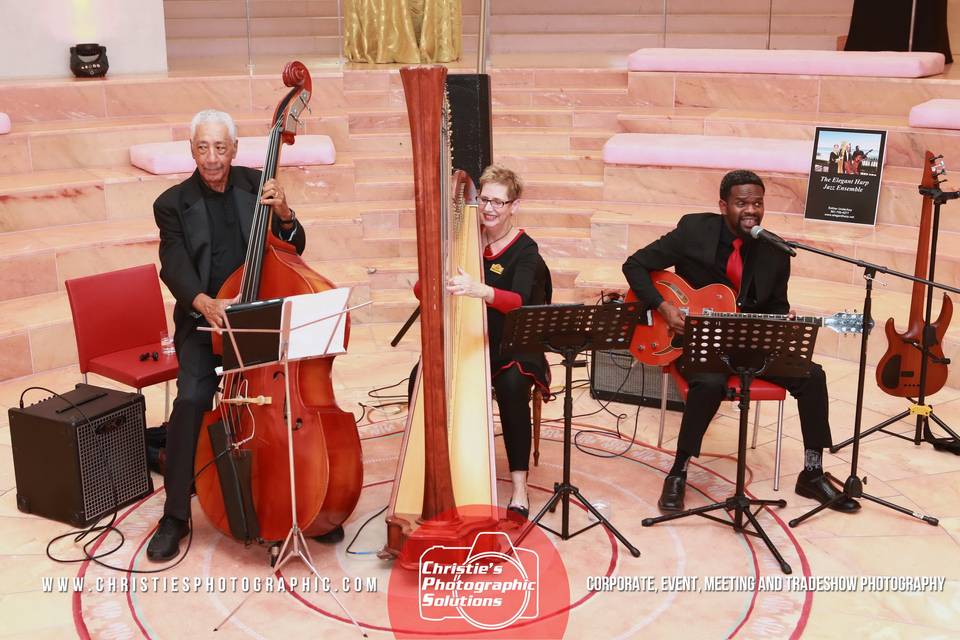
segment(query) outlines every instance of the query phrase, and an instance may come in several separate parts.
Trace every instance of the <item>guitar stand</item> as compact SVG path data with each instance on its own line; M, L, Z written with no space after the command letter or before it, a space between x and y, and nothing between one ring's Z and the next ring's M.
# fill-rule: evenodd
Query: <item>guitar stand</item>
M922 353L917 400L911 404L908 409L864 431L859 437L864 437L878 431L913 443L918 446L924 441L931 443L935 450L947 451L960 456L960 436L935 414L931 405L926 404L926 385L928 370L928 362L934 360L929 349L936 344L936 335L931 324L934 287L928 285L927 290L923 329L920 344L913 343ZM941 206L948 200L960 197L960 192L944 192L937 187L927 188L922 186L918 189L922 195L932 198L934 203L928 276L930 282L934 282L940 212ZM912 438L885 429L889 426L909 416L916 416L916 429ZM932 418L950 437L937 437L931 431L929 422ZM829 449L834 453L853 442L853 437ZM950 358L944 358L936 364L950 364Z

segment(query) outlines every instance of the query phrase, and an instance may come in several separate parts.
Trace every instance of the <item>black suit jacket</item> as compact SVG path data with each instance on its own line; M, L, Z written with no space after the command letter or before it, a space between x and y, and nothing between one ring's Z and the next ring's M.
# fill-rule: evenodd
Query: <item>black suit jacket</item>
M160 277L176 298L174 321L176 325L175 342L179 346L187 334L197 326L197 319L191 316L193 299L200 293L206 292L209 285L211 261L211 236L208 217L203 197L199 172L195 171L188 179L162 193L154 203L154 217L160 232L159 256L161 264ZM251 229L261 177L261 171L245 167L233 166L230 173L230 179L236 212L240 222L243 241L246 246ZM292 242L298 253L302 253L305 246L305 233L303 227L297 222L295 235ZM272 217L272 232L280 238L279 219Z
M712 213L696 213L683 216L675 229L630 256L623 265L623 272L631 288L642 302L651 307L657 307L663 300L652 284L649 272L675 267L675 272L696 289L717 282L733 287L723 271L719 270L716 259L722 227L725 223L721 215ZM790 274L790 261L788 256L767 243L749 240L742 250L745 255L741 287L737 302L743 312L756 313L787 314L790 308L787 296L787 285Z

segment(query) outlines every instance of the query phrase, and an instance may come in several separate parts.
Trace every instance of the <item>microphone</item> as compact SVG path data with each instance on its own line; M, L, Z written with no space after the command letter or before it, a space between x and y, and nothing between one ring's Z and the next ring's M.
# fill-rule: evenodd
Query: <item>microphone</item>
M796 256L796 251L784 240L775 234L759 226L753 226L750 231L750 235L755 239L762 240L774 246L793 257Z

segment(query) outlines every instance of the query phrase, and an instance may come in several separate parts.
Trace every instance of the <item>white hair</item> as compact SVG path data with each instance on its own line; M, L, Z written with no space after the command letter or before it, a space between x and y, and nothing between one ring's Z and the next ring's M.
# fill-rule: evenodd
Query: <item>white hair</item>
M195 136L197 127L202 124L213 123L217 123L226 126L229 135L232 141L237 142L237 130L236 125L231 116L225 112L212 109L199 111L193 118L190 125L190 139L193 140Z

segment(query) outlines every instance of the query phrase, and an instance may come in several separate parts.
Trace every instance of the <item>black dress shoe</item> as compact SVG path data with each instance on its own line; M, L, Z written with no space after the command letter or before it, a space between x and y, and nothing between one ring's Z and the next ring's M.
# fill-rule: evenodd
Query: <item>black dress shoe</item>
M163 516L156 531L148 544L147 553L148 559L154 562L164 562L172 559L179 554L179 541L189 534L190 528L188 523L170 516Z
M686 473L679 475L668 475L665 480L660 498L658 501L658 506L662 512L673 512L682 511L684 507L684 500L686 477Z
M321 543L330 544L338 543L344 539L345 535L343 527L338 525L338 526L326 533L314 536L311 538L314 540Z
M805 469L798 476L795 491L798 495L816 500L822 504L826 503L841 495L830 482L822 471L811 472ZM847 497L843 498L831 504L830 508L837 511L849 513L859 511L860 505L857 501Z

